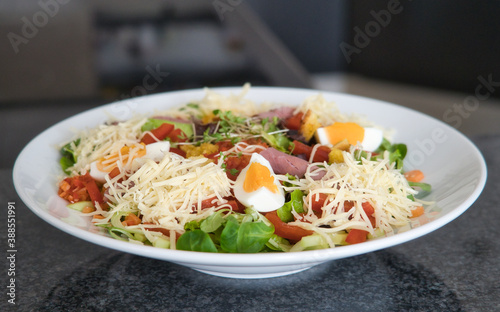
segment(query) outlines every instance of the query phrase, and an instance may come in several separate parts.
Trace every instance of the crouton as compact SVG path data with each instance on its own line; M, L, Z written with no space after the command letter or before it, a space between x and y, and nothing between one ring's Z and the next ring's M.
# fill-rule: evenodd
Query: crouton
M313 137L317 129L321 127L321 125L319 121L318 120L318 116L311 111L309 109L303 117L301 125L299 129L299 133L308 141Z
M341 150L337 148L332 148L328 155L329 161L328 159L329 164L336 163L340 163L344 162L343 153L342 155L342 150Z
M347 139L345 139L335 144L333 147L334 148L338 149L342 151L348 151L350 147L350 145Z

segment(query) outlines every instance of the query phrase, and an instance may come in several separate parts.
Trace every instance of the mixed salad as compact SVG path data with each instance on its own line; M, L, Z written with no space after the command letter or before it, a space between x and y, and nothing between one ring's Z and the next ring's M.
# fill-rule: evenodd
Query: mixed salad
M394 234L397 228L408 225L411 219L424 214L424 205L417 195L430 191L430 185L423 182L424 174L418 170L404 171L403 164L407 149L405 144L390 142L390 133L359 116L343 114L320 94L305 99L301 105L294 107L276 103L255 103L244 97L250 88L246 84L239 94L224 95L208 90L203 98L179 107L147 116L139 115L125 121L111 120L95 128L82 131L61 147L60 163L65 175L59 180L59 196L68 201L68 207L91 217L93 224L117 239L162 248L207 252L244 253L301 251L361 243L367 240Z

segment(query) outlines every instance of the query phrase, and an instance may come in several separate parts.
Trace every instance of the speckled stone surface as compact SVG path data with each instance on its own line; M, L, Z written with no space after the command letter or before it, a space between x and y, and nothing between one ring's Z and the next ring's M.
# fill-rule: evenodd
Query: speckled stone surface
M489 178L486 187L479 199L463 215L437 231L399 246L350 258L329 262L296 274L272 279L240 280L211 276L170 263L114 251L88 243L52 227L36 216L20 201L12 185L11 170L0 170L0 197L3 208L0 214L0 239L3 252L0 275L1 279L0 311L398 311L500 311L500 136L486 136L473 138L487 161ZM5 289L8 284L7 235L7 221L6 206L9 201L16 201L17 239L16 270L16 306L9 304Z

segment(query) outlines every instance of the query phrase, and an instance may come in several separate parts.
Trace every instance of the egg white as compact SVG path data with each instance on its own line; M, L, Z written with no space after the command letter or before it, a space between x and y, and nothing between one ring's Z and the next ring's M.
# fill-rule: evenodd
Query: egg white
M161 141L146 145L146 154L141 158L150 159L156 162L160 162L170 150L170 141ZM99 170L97 166L98 161L95 161L90 164L90 176L95 180L101 183L106 183L105 177L110 173L108 172ZM135 161L140 158L136 158Z
M380 145L382 143L383 139L383 131L379 129L370 127L366 127L364 133L364 137L363 142L361 142L362 149L371 152L375 151Z
M146 147L146 153L144 157L152 160L156 162L160 162L169 151L170 149L170 142L168 141L160 141L155 143L147 144Z
M110 173L108 172L102 171L98 169L97 164L98 161L95 161L90 164L90 171L89 173L92 178L97 181L101 183L105 183L105 177Z

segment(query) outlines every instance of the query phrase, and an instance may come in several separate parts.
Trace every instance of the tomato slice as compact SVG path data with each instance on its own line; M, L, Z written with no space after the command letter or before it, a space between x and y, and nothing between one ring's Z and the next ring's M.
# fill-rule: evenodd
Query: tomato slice
M172 153L178 154L179 155L185 158L186 158L186 152L185 152L182 150L178 148L169 147L171 148L168 150Z
M99 203L100 205L104 204L104 198L100 190L95 181L90 175L91 174L87 173L83 176L80 176L81 181L82 181L86 188L91 200L95 203Z
M313 162L324 162L324 161L328 162L329 160L329 154L331 151L331 149L329 147L325 146L318 146L318 148L317 148L313 158Z
M168 237L170 237L170 230L168 230L164 228L146 228L146 230L155 232L159 232ZM180 233L176 232L175 233L175 239L177 240L181 235ZM149 223L143 223L146 224L151 224Z
M308 160L310 156L312 151L312 147L299 141L295 140L293 142L293 150L290 152L294 155L305 155Z
M188 140L188 138L187 136L181 129L177 128L168 133L167 136L171 142L184 142Z
M312 196L311 205L311 209L315 212L321 213L322 212L322 208L324 205L328 197L328 194L321 193L317 195L310 195Z
M362 207L364 211L367 215L369 220L371 223L372 227L375 227L376 225L375 218L373 215L375 211L374 207L368 202L363 202L362 205Z
M228 201L224 204L231 206L232 211L236 212L240 212L243 213L245 209L245 206L240 203L232 196L228 196L223 198ZM202 200L201 205L201 209L205 209L210 208L215 206L217 205L213 202L218 198L214 196L209 198ZM197 204L194 204L193 209L197 210Z
M302 237L311 235L315 232L307 230L297 226L287 224L280 219L276 211L265 213L265 217L274 225L275 229L274 233L279 236L289 240L295 242L299 241Z
M249 164L251 157L250 155L241 155L237 156L230 156L225 159L226 169L225 167L226 173L228 178L234 181L242 170Z
M350 244L355 244L365 242L367 239L368 232L363 230L355 229L351 229L346 238L346 242Z
M228 204L230 205L233 212L245 213L244 212L246 207L238 201L235 199L233 199L225 198L228 199L227 205Z
M367 240L367 236L369 233L368 231L357 229L351 229L348 234L346 238L346 242L350 244L355 244L364 242ZM375 211L374 207L368 202L362 202L362 207L373 227L375 227L375 219L373 215Z
M285 120L284 126L289 129L292 130L299 130L302 120L304 114L301 112L299 112L299 113L290 117Z
M217 147L218 145L218 150L217 154L219 154L219 152L223 152L228 150L235 146L234 145L231 141L227 140L223 141L216 142Z

